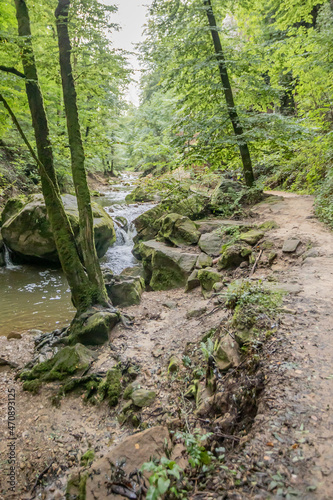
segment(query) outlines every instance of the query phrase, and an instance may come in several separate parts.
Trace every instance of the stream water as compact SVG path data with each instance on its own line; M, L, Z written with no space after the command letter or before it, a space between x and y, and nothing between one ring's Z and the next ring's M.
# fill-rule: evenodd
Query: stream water
M21 332L31 329L38 329L44 331L51 331L56 328L64 326L70 322L75 311L71 303L68 285L61 270L57 268L32 266L28 265L15 265L11 263L8 254L6 257L7 263L6 267L0 268L0 335L6 335L12 331ZM120 215L126 218L128 222L127 232L115 223L116 234L117 238L115 244L109 248L106 254L101 260L101 264L111 269L116 275L127 267L135 265L136 261L131 252L133 245L133 238L136 233L133 220L154 205L150 204L127 204L124 197L132 191L135 178L132 174L124 174L117 184L113 185L105 195L95 199L113 217Z

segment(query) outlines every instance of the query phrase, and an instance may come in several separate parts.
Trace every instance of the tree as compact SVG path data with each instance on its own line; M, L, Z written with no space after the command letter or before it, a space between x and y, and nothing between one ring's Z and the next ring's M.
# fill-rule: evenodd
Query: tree
M101 278L101 271L97 269L99 263L94 261L96 255L95 250L90 254L93 241L92 225L88 226L92 220L90 198L87 200L85 172L83 163L79 156L83 154L83 149L78 148L77 141L79 136L73 137L77 131L78 124L77 117L71 107L65 109L69 116L68 123L73 161L72 165L80 209L80 229L83 233L83 238L90 238L89 243L85 242L83 253L83 262L81 262L71 226L65 212L61 201L60 192L55 173L52 148L49 136L49 128L42 94L40 88L31 37L30 21L28 9L25 0L15 0L17 22L19 35L22 41L22 62L29 106L31 114L37 148L38 162L42 185L42 189L49 218L61 264L71 289L73 303L79 314L94 305L110 306L104 284ZM70 70L64 61L62 70ZM64 82L64 94L69 91ZM71 95L74 100L74 107L76 107L75 95ZM78 149L79 159L75 156ZM82 208L83 203L87 205ZM74 133L72 129L74 124Z
M248 186L252 186L254 179L250 154L247 143L244 139L243 132L235 105L225 60L214 14L210 0L204 0L204 4L206 8L207 16L210 27L220 75L229 116L231 122L236 136L242 160L245 181Z

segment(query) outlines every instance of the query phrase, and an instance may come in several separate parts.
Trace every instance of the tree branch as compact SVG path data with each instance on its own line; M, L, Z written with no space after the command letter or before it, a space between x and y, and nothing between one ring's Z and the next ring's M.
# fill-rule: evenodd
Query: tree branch
M0 70L9 73L11 73L22 78L26 78L24 74L13 67L9 67L1 65L0 66Z

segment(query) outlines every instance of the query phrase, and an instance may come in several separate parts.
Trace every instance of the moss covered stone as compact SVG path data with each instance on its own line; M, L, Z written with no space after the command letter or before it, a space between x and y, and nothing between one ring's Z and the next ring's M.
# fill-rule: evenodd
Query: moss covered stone
M15 214L19 212L27 202L27 198L24 196L18 196L20 197L11 198L7 201L5 206L1 214L1 226Z
M241 241L243 241L248 244L252 246L258 243L258 241L264 237L264 232L256 229L252 229L252 230L240 234L239 239Z
M200 253L202 254L199 254L196 264L196 268L200 269L202 268L211 267L213 262L213 261L212 257L211 257L205 253Z
M218 261L218 269L224 269L228 268L237 267L240 263L244 261L248 261L252 251L251 247L245 244L230 244L232 245L227 245L222 248L222 252L220 257Z
M156 393L154 391L150 391L145 389L137 389L131 394L131 399L134 405L140 408L148 406L154 401L156 397Z
M200 238L200 234L196 227L195 223L191 221L188 217L175 213L171 213L166 215L160 219L160 225L159 236L165 240L170 242L175 245L180 247L185 245L189 245L196 244Z
M44 201L42 195L33 195L29 201L22 206L17 205L16 210L4 223L1 230L4 241L10 250L26 261L44 261L59 262L58 256L55 243L48 218ZM115 242L116 237L112 219L103 208L92 202L92 207L94 226L94 233L96 250L99 257L103 256L110 245ZM81 247L79 224L79 217L76 199L74 196L67 194L62 196L62 200L67 215L71 224L79 250Z
M115 312L99 311L94 314L90 314L86 319L86 315L83 315L73 322L70 329L70 334L67 341L72 345L78 343L78 342L85 345L100 345L108 341L110 331L119 321L119 314Z
M265 232L268 231L279 228L279 226L276 221L272 220L267 220L269 221L266 221L259 226L259 230L260 229Z
M125 307L133 305L138 305L140 302L142 293L145 287L144 281L142 277L130 278L126 278L116 277L114 281L110 284L106 284L106 288L109 296L114 306L118 306Z
M81 344L77 344L72 347L68 346L62 349L51 359L34 366L31 370L22 372L20 376L22 380L30 380L38 379L41 381L47 381L62 380L71 375L82 373L88 369L92 361L96 358L96 354Z
M161 242L153 240L140 243L140 253L146 276L146 283L154 290L167 290L185 286L189 275L190 275L196 263L197 258L197 254L187 252L183 252L178 248L172 248Z
M210 291L213 289L213 285L221 280L221 275L213 268L209 267L207 268L198 270L198 278L200 282L201 286L204 291Z
M122 392L121 379L122 375L119 368L115 367L107 372L106 380L101 383L98 389L99 394L101 399L107 399L110 407L114 407L118 404L119 398Z
M23 389L24 391L28 391L34 394L37 394L42 384L42 382L38 379L34 379L36 380L26 380L23 384Z

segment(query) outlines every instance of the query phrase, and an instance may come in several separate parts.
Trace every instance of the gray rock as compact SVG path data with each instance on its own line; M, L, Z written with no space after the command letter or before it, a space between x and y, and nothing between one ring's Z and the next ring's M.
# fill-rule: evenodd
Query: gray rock
M219 270L227 268L237 267L240 263L244 261L248 261L250 256L252 252L252 248L244 243L242 244L235 244L227 246L223 251L218 261L218 268Z
M148 406L154 401L156 397L156 393L154 391L150 391L145 389L138 389L134 391L133 392L130 397L134 405L141 408Z
M203 234L200 238L199 243L198 242L199 247L202 251L210 256L214 257L220 255L222 246L226 240L226 236L222 233L220 229L219 229L212 232Z
M240 240L253 246L254 245L261 239L263 238L264 234L264 232L254 229L251 230L241 234L239 238Z
M190 275L196 263L197 258L197 254L184 252L179 248L172 248L161 242L151 240L139 244L138 252L142 260L146 276L146 281L153 290L166 290L185 286L189 275Z
M205 306L203 307L202 307L188 311L186 315L187 319L190 319L199 317L207 311L207 307Z
M194 270L193 270L188 279L186 284L185 291L186 292L190 291L200 286L200 282L198 278L198 270L196 269Z
M205 253L200 253L202 254L199 254L196 264L196 268L201 269L201 268L210 267L212 266L213 261L212 257L211 257Z
M113 306L127 307L133 305L138 305L140 302L142 293L144 289L144 281L141 277L131 278L124 278L121 276L116 276L114 280L110 283L106 283L106 287L108 295L112 302Z
M295 252L297 248L301 242L299 239L295 238L290 238L286 240L285 239L282 250L285 253L291 253Z
M176 213L171 213L164 216L161 220L160 228L159 232L159 236L177 246L182 247L182 246L196 244L200 238L200 234L196 227L195 223L191 221L188 217L180 215Z

